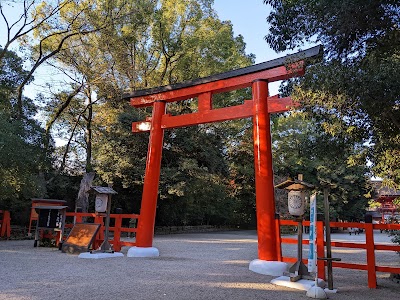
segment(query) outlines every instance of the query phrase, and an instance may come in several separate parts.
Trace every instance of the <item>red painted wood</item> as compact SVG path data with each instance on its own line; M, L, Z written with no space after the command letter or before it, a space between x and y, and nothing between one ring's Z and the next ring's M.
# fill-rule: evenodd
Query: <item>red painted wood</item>
M282 66L225 79L165 91L143 96L132 97L130 101L132 106L139 107L153 105L153 116L151 121L133 122L132 127L132 132L150 131L150 138L144 186L142 198L141 218L138 224L137 237L137 247L150 247L152 243L152 238L154 231L154 222L157 199L162 147L162 139L164 129L249 117L253 117L256 194L256 203L259 259L275 261L281 258L281 250L276 231L277 225L275 221L275 207L272 162L270 124L269 114L286 111L293 105L290 98L279 99L275 97L268 98L268 83L304 74L304 62L300 61L287 66ZM212 110L212 94L230 91L252 86L253 99L238 106ZM175 116L165 115L165 102L162 111L158 109L160 101L173 102L188 99L198 97L198 113Z
M278 98L274 96L268 98L268 110L270 114L279 113L285 112L290 110L292 108L299 107L299 103L292 100L291 97Z
M396 274L400 274L400 267L396 267L380 266L376 266L376 271L390 273Z
M375 260L375 250L396 251L400 251L400 246L394 245L374 245L373 230L378 228L384 230L389 228L400 230L400 224L388 224L382 225L366 223L344 222L330 222L330 227L338 227L345 228L349 227L356 228L365 228L366 239L365 243L339 242L334 241L330 242L333 247L344 248L366 249L367 257L367 264L360 264L332 261L332 267L359 270L363 270L368 272L368 286L371 288L376 288L376 272L396 273L400 273L400 267L382 266L377 266ZM317 257L325 257L324 249L325 243L323 238L324 234L324 225L322 221L317 221ZM318 277L325 280L325 266L327 265L326 261L318 260ZM293 244L297 243L296 238L282 238L281 243ZM280 220L280 225L295 225L296 223L291 220ZM283 256L282 261L287 262L295 262L298 258L284 257ZM310 224L305 221L305 225Z
M282 241L280 229L280 221L279 217L275 219L276 231L276 237L277 249L278 261L282 261L283 258L282 253L282 247L281 249Z
M207 93L201 103L199 100L199 108L197 113L185 114L176 116L172 116L167 114L162 117L161 126L164 129L168 129L214 122L218 122L243 118L252 117L253 115L253 100L247 100L241 105L217 109L210 109L211 105L211 98L207 97L211 94ZM269 113L278 113L286 111L295 106L290 97L281 98L275 97L268 97L268 109ZM139 132L149 131L151 127L151 122L145 121L132 122L132 131L136 133ZM141 127L141 124L146 124L145 126Z
M158 191L163 141L163 130L161 127L161 117L165 114L166 104L164 101L158 101L154 103L152 117L150 135L148 149L144 182L141 206L140 215L141 216L138 223L138 230L136 238L137 247L152 247L154 230Z
M275 216L275 205L274 192L273 173L271 143L270 120L267 103L268 91L268 82L258 80L253 83L252 89L254 106L253 111L254 115L253 120L254 161L255 171L256 201L257 228L258 236L258 251L259 259L269 261L278 261L276 233Z
M109 231L114 232L114 238L108 242L112 244L115 251L120 251L122 246L136 246L136 242L127 242L121 241L121 232L137 232L137 228L130 228L122 227L122 219L135 219L139 220L140 215L136 214L111 214L110 217L111 219L115 218L115 226L109 227ZM94 213L83 213L67 212L65 217L75 217L77 223L82 222L83 217L94 217L94 222L102 225L100 228L101 233L96 236L93 246L94 249L98 248L104 240L104 217L98 215ZM74 224L66 224L65 227L68 228L72 228Z
M114 235L113 239L114 241L113 246L113 250L119 252L121 249L121 245L120 240L121 236L122 218L122 216L120 215L115 215L115 225L113 229Z
M79 214L76 218L76 222L79 223L83 222L82 221L82 216L79 216Z
M336 261L332 262L332 266L335 267L348 269L363 270L368 270L368 266L364 264L347 263L343 262L334 262Z
M210 92L205 92L207 93L203 93L198 96L198 110L199 112L208 111L212 109L212 93Z
M99 248L104 240L104 221L102 216L95 214L94 223L99 224L101 224L100 228L93 242L93 249L95 249Z
M317 221L316 228L316 236L317 254L317 258L319 257L321 258L326 256L325 254L325 250L324 229L324 222L322 221ZM325 263L325 261L321 260L317 260L317 266L318 278L325 280L326 280Z
M289 244L296 244L298 243L297 239L293 238L283 238L281 239L282 243Z
M282 243L291 244L297 244L298 242L297 238L283 238L281 239ZM302 242L302 244L307 245L309 244L309 240L307 239L303 239Z
M294 257L283 257L282 260L284 262L294 263L297 262L298 259ZM306 259L302 259L302 262L306 265L308 264L308 260Z
M373 224L371 223L366 223L365 225L366 245L367 255L368 277L368 287L371 288L376 288L377 284L376 270L375 253L374 245L373 228Z
M176 116L164 115L162 119L162 128L166 129L208 123L213 122L217 122L236 119L242 118L251 117L253 113L252 111L253 107L253 101L248 100L242 105L211 110L207 110L207 111Z
M0 210L0 213L2 216L0 232L0 237L3 237L10 238L11 234L11 227L10 222L11 224L11 219L10 212L7 210Z
M187 99L197 97L201 94L207 92L217 93L226 92L251 86L253 81L261 79L267 80L270 82L282 80L296 76L300 76L304 74L304 62L300 61L287 66L282 66L258 72L221 80L206 83L184 88L164 92L150 95L131 98L130 101L131 105L135 107L143 107L152 105L154 101L161 100L169 102L173 102Z
M341 242L331 241L332 248L333 247L338 247L349 248L362 249L366 249L366 245L363 243L359 243L345 242Z
M392 245L375 245L375 250L380 250L391 251L395 251L400 252L400 246Z

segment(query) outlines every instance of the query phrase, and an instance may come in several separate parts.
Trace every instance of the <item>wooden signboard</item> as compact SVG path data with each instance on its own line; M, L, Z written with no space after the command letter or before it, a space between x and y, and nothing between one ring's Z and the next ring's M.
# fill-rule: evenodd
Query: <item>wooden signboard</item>
M32 202L32 206L31 208L29 226L28 231L28 235L31 235L32 223L34 221L38 221L38 213L36 210L37 207L48 206L63 206L67 207L66 204L67 203L65 200L49 199L31 198Z
M76 223L72 229L64 243L62 245L62 252L70 254L78 254L84 252L88 252L90 246L93 242L96 235L100 227L100 224L88 223Z

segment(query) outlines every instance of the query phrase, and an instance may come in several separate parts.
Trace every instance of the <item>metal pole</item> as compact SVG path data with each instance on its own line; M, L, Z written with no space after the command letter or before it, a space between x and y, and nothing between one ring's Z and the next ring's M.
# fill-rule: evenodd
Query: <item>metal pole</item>
M332 261L331 240L330 224L329 209L329 190L328 188L324 188L324 207L325 219L326 241L327 259L328 281L328 288L329 290L333 290L333 282L332 265Z

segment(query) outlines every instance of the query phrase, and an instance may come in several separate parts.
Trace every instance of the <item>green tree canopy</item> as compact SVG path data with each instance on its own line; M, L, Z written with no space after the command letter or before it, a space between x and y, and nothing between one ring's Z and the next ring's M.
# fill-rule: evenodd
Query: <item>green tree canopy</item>
M66 48L55 57L57 63L74 76L74 83L63 91L48 100L48 115L53 133L70 134L75 130L75 135L71 141L71 156L83 162L84 153L89 151L86 135L87 124L90 119L93 137L92 162L100 180L114 184L118 188L126 188L129 192L118 194L125 199L118 203L128 211L138 211L143 180L148 140L146 134L131 134L131 121L142 120L151 114L151 108L132 109L127 102L121 102L121 96L123 92L163 85L201 77L249 65L253 62L253 55L246 55L243 37L234 35L231 22L221 22L211 7L212 0L148 1L109 1L107 6L97 5L89 12L81 12L88 24L97 22L105 8L117 11L123 7L123 13L107 26L95 32L70 38L65 43ZM161 181L159 209L157 220L159 224L190 224L223 223L234 215L235 205L226 205L230 199L227 180L228 172L224 143L239 130L224 124L218 127L207 125L166 132ZM168 105L168 113L176 115L196 110L197 98L186 101ZM217 108L244 101L243 92L217 96ZM89 119L89 107L93 110Z
M365 163L355 164L350 158L362 155L363 146L349 142L347 138L342 136L333 136L325 131L323 125L315 118L310 119L308 114L301 112L295 112L273 117L273 141L274 170L277 176L296 178L298 174L303 174L305 181L313 184L321 192L325 184L331 184L330 199L334 216L345 220L362 219L367 202L365 197L367 182L367 168ZM365 159L358 158L364 163Z
M32 118L37 110L30 98L23 97L23 116L19 116L19 109L17 106L17 87L25 78L27 71L23 69L23 60L15 53L11 51L5 51L3 58L0 61L0 181L2 182L0 186L0 207L3 209L10 209L16 212L24 208L27 198L44 195L45 191L45 183L40 175L48 169L49 165L49 160L44 150L44 132L39 125L37 121ZM18 220L21 216L17 214L13 217Z
M323 61L312 64L305 77L295 81L294 96L301 101L310 113L325 121L320 124L333 135L347 136L350 142L361 144L366 142L369 146L367 158L371 163L373 174L381 177L389 184L400 186L400 171L398 167L400 163L400 83L397 75L400 65L400 46L398 42L400 35L400 6L398 1L380 1L376 0L364 1L353 0L341 1L329 1L325 0L313 1L298 0L294 1L263 1L274 8L267 19L270 24L270 30L265 39L274 50L280 51L301 46L310 41L323 43L325 54Z

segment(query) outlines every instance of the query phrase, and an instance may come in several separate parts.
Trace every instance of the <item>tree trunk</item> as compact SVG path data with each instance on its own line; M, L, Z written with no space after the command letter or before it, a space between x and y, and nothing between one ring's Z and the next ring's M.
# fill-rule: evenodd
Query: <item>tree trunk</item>
M79 206L82 212L88 212L89 202L89 196L88 192L90 189L93 179L94 181L95 173L93 172L88 172L90 173L85 173L82 179L80 184L80 188L76 202L75 208L76 212Z
M88 84L87 95L88 102L87 109L88 107L88 112L86 120L86 128L85 132L86 146L86 167L85 165L86 172L91 172L93 171L92 162L91 163L92 157L92 126L93 112L93 108L92 103L93 105L92 97L91 86L92 85Z

